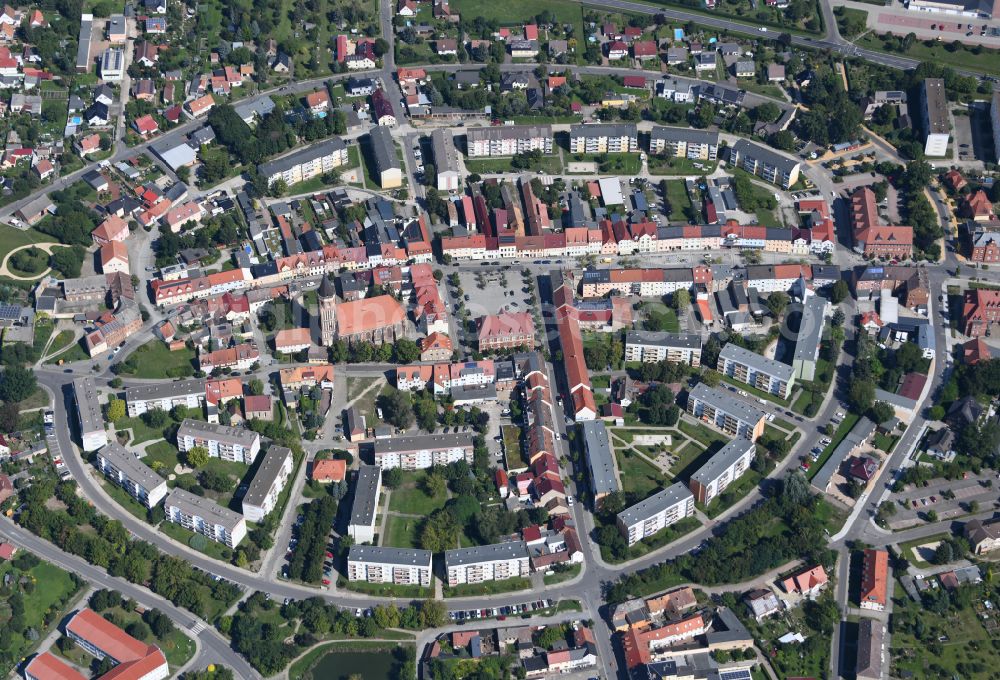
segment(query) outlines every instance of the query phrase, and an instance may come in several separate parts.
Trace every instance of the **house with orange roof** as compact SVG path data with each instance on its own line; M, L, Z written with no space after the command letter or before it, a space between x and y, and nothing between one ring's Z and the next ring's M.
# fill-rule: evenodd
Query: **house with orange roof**
M312 463L310 471L310 479L319 483L336 483L343 482L346 476L346 460L331 460L317 460Z
M100 150L100 136L94 132L93 134L87 135L79 139L76 144L76 148L80 155L85 157L90 154Z
M799 594L811 598L818 594L820 590L828 584L828 578L821 564L796 574L780 582L782 589L789 594Z
M121 272L125 274L129 274L129 257L127 248L122 241L111 241L101 246L100 251L101 271L106 274L117 272Z
M988 345L979 338L975 338L963 344L963 361L968 365L974 365L980 361L992 358L992 353Z
M868 609L878 611L885 611L888 599L888 581L889 575L888 552L884 550L866 549L863 556L861 587L859 606L863 609Z
M993 206L984 190L980 189L967 196L962 207L962 211L963 215L977 222L983 222L994 221L996 217L993 210Z
M867 257L899 258L904 259L912 256L913 236L913 228L908 226L883 225L878 214L876 197L871 188L864 186L855 190L851 195L849 208L855 246L855 250Z
M73 615L65 627L66 635L88 653L100 660L110 658L115 664L113 669L101 677L111 680L160 680L169 677L170 673L164 654L157 646L148 644L134 638L89 608L84 608Z
M207 114L215 105L215 100L211 94L207 94L199 98L189 101L185 105L190 116L194 118Z
M535 331L532 317L529 312L512 312L504 311L496 315L486 315L477 319L477 335L478 347L480 352L533 346L535 341Z
M961 173L955 169L951 169L947 172L943 174L942 179L954 192L958 192L969 184Z
M374 343L392 342L405 335L406 312L400 303L389 294L341 303L336 305L337 336L349 343L359 341L376 342Z
M316 90L306 95L305 100L306 105L314 115L327 111L330 107L331 103L330 97L326 89Z
M323 388L332 388L334 379L334 367L330 364L324 364L289 368L279 370L279 381L283 390L296 390L307 387L319 386Z
M47 651L35 656L24 668L23 672L26 680L88 680L81 674L74 668ZM0 26L10 26L7 24L0 24Z
M248 342L234 347L226 348L200 354L198 358L199 364L199 370L210 373L216 369L247 370L260 359L260 352L256 347Z
M449 360L452 356L453 352L453 344L450 338L446 334L439 332L435 332L422 339L419 343L421 352L419 360L427 362L433 361L437 362Z
M91 235L94 242L98 245L105 245L113 241L123 241L128 237L130 233L127 221L113 214L108 217L92 231Z
M139 117L133 121L133 127L139 135L145 138L158 132L159 130L157 122L153 116L148 114Z
M297 353L312 346L312 340L309 328L293 328L291 329L283 329L277 332L274 339L275 347L276 352L287 354Z

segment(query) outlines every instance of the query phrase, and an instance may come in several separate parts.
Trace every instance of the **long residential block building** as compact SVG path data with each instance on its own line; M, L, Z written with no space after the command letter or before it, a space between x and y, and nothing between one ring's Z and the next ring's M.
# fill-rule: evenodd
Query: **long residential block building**
M920 86L919 95L921 130L924 135L925 145L924 152L926 156L941 157L946 155L950 138L950 124L948 104L944 80L937 78L926 78Z
M163 502L167 520L180 525L186 529L231 548L237 547L246 535L246 519L241 515L219 505L209 498L198 496L180 488L174 488Z
M378 500L381 489L381 467L362 464L359 469L354 490L354 495L348 527L348 533L356 544L373 542L375 535L375 521L377 513Z
M512 541L508 542L445 551L445 569L449 587L468 583L470 584L528 576L530 569L528 550L524 541Z
M245 428L215 424L186 418L177 430L177 438L178 449L184 453L197 446L202 446L207 450L210 457L252 465L260 450L260 434Z
M691 491L678 481L669 487L620 512L616 517L618 528L630 546L652 535L686 517L695 515L695 501Z
M590 268L585 270L581 276L580 293L583 298L599 298L614 294L628 296L635 295L643 297L662 296L671 294L679 290L689 290L698 284L711 285L713 278L711 269L703 265L690 268L605 269Z
M888 601L889 571L888 552L880 549L865 549L863 555L861 587L859 604L862 609L881 611L885 610Z
M712 131L672 127L654 126L651 133L650 142L650 152L675 157L696 160L715 161L718 156L718 149L719 135L718 131Z
M697 501L706 505L725 490L728 486L745 473L754 459L756 452L756 444L746 439L739 438L731 441L711 457L689 480L689 488Z
M190 408L196 408L204 405L205 397L205 381L201 379L191 379L165 383L161 383L131 387L125 390L128 417L140 416L145 412L157 409L168 411L178 405Z
M867 257L908 258L912 255L913 239L913 228L909 226L883 224L878 214L876 196L870 187L862 186L853 191L850 198L850 216L855 250Z
M756 441L763 432L765 423L764 413L748 403L731 396L726 392L709 387L702 382L689 391L687 403L687 412L701 421L708 423L730 435Z
M76 406L78 422L80 429L82 449L86 452L95 451L106 445L108 440L95 382L91 376L84 376L73 379L74 395L74 401Z
M397 585L414 585L427 588L431 585L432 569L432 552L428 550L409 549L376 546L354 545L350 547L347 559L347 575L349 581L362 581L372 583L387 583Z
M550 125L518 125L504 126L476 127L468 129L466 135L468 157L472 158L498 156L509 156L530 151L540 151L547 154L553 152L553 133Z
M85 608L76 612L65 625L66 636L89 654L102 661L108 658L112 663L114 668L100 676L109 680L162 680L170 676L169 665L161 649L155 645L148 644L129 635L124 631L91 609ZM46 674L44 680L66 680L58 675Z
M271 445L265 454L242 500L242 506L243 514L248 520L257 522L261 520L275 508L279 496L293 470L294 460L292 451L286 447Z
M636 124L623 123L621 124L582 124L570 126L570 152L592 154L638 152L638 133Z
M297 151L269 162L258 165L258 173L266 179L269 185L281 179L289 186L299 183L346 165L348 161L348 152L346 144L338 136Z
M794 372L792 366L763 356L733 343L728 343L719 354L717 366L717 370L724 375L761 391L786 399L790 396L794 381Z
M431 147L436 169L436 186L439 191L449 191L458 189L460 185L460 170L457 151L455 145L452 131L447 128L437 128L431 134Z
M801 166L799 161L785 156L764 145L740 139L729 148L729 161L733 166L738 167L767 181L787 189L796 183L799 178Z
M432 434L376 439L373 445L374 464L383 470L398 468L405 470L425 469L437 465L445 465L463 460L470 464L473 462L473 436L467 433L451 433L447 434Z
M112 442L97 451L97 466L107 477L127 491L135 499L148 508L158 505L168 492L166 480L142 462L132 453L116 442Z
M682 363L697 367L701 365L702 339L700 334L694 333L690 334L647 331L630 331L626 333L625 360L630 362L637 361L645 363L654 363L664 361L672 363Z
M587 463L592 495L596 506L600 504L601 500L609 494L620 490L621 486L616 473L614 458L611 450L609 436L603 421L594 420L581 423L581 430L583 437L583 447Z

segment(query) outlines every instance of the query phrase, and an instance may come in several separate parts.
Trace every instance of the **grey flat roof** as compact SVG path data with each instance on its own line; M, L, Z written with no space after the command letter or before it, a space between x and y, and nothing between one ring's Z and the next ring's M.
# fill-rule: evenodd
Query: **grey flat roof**
M371 130L369 135L376 167L380 172L390 169L400 169L401 167L399 159L396 153L395 145L389 128L385 126L376 126Z
M756 447L755 443L745 439L734 439L713 455L691 478L704 486L708 485L749 451L754 451Z
M615 473L615 465L607 431L603 421L584 421L581 426L592 488L595 495L610 493L620 489Z
M720 361L727 359L748 366L758 371L787 382L793 378L793 369L790 365L768 358L730 342L726 344L718 356Z
M126 388L126 402L169 398L199 393L204 396L205 380L201 379L188 379L166 383L160 383Z
M91 432L104 430L104 423L95 383L91 376L77 377L73 381L75 398L81 423L81 429L84 434Z
M515 125L511 126L499 125L500 126L478 127L469 128L466 133L468 142L483 140L492 141L510 139L532 139L537 137L552 138L552 129L550 125Z
M710 387L703 383L699 383L691 390L689 397L704 402L724 411L730 415L748 423L756 423L764 416L763 412L745 401L732 397L729 393Z
M166 480L142 462L132 453L116 442L105 445L99 450L98 454L119 470L124 473L129 480L139 485L148 491L166 484Z
M81 18L81 25L79 34L78 49L76 60L76 65L77 69L89 69L91 43L93 28L93 18L92 14L83 14Z
M431 138L432 152L436 167L437 173L446 172L459 172L458 155L454 143L453 135L451 130L446 128L439 128L432 131Z
M692 333L691 334L647 331L629 331L626 336L626 344L650 345L671 348L675 348L691 350L700 350L702 346L702 338L700 334Z
M630 526L643 521L681 502L694 497L691 492L682 482L676 482L669 487L620 512L617 516L625 526Z
M731 148L732 152L736 153L739 158L748 156L787 172L791 172L792 169L800 164L798 160L788 158L764 145L751 142L745 139L739 139Z
M406 566L431 567L433 553L427 550L361 545L352 545L349 550L348 561L370 562Z
M294 167L346 149L345 143L338 137L333 137L325 141L318 143L269 162L260 164L258 168L259 173L266 177L289 170Z
M259 434L247 428L222 425L191 419L184 419L177 432L177 438L189 435L249 447L253 445L254 441L259 439Z
M198 496L178 487L173 489L165 499L165 507L173 506L179 508L182 513L200 517L205 520L226 528L229 533L233 533L235 529L244 519L242 515L221 506L209 498Z
M661 139L670 142L681 142L703 144L718 145L719 139L719 135L718 131L699 130L686 128L663 126L653 126L651 134L651 140L656 141Z
M370 465L360 465L355 488L355 494L351 510L350 524L368 526L374 522L377 506L377 491L380 480L381 470L378 466Z
M271 445L265 454L241 502L259 507L277 479L285 461L293 456L289 448L275 445Z
M637 136L637 126L633 123L599 123L595 124L574 124L570 126L570 138L581 136L586 137L617 137L626 136L633 137Z
M950 133L947 98L943 79L933 78L926 78L922 84L922 92L926 110L928 133Z
M436 450L459 447L473 447L473 436L468 433L453 433L451 434L433 434L388 438L374 441L373 449L376 454L381 453L427 450Z
M802 307L798 336L795 345L793 356L794 360L815 360L818 353L825 321L825 311L827 304L826 300L814 295L807 298Z
M524 541L513 541L507 542L445 551L445 564L446 568L475 564L492 561L505 560L528 557L527 547Z
M862 417L834 450L826 462L814 477L811 484L818 489L825 492L833 476L853 450L874 433L876 428L875 423L866 417Z

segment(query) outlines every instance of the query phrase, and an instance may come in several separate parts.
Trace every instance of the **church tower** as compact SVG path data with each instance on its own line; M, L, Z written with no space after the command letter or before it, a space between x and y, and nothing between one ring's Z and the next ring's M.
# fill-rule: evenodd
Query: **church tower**
M334 285L328 276L325 275L318 291L318 299L321 333L321 345L326 346L331 346L336 338L336 293Z

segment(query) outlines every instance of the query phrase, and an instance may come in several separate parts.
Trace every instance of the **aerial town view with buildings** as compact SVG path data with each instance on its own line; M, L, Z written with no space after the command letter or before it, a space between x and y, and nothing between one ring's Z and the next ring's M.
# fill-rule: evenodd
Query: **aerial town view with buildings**
M490 4L477 0L92 1L3 5L0 26L0 673L32 680L486 679L567 677L583 680L993 679L1000 664L1000 587L992 573L1000 546L1000 280L1000 2L809 0L547 0Z

